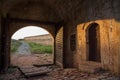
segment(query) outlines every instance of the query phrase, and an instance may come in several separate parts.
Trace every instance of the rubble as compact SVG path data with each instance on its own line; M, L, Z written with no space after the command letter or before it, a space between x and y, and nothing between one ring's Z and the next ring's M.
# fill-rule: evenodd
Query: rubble
M40 64L42 65L41 67L39 62L39 64L35 66L36 65L32 65L35 63L31 63L31 60L30 60L25 63L26 58L21 58L24 59L20 62L19 61L19 65L18 65L24 73L25 72L32 72L49 71L49 73L44 73L47 75L39 75L27 78L22 74L21 73L16 67L10 67L7 72L8 73L2 74L1 73L0 80L120 80L120 77L118 76L116 76L107 71L100 71L96 73L92 73L84 72L74 68L66 68L68 69L59 68L58 66L54 65L46 65ZM31 59L35 60L33 59L34 57L35 56L31 56L32 57ZM23 65L23 63L25 64L25 66L21 66ZM40 59L44 60L46 59L42 59L42 57ZM14 62L14 64L16 63L18 62ZM36 62L36 64L38 60L39 61L38 59ZM28 58L30 58L30 56L29 56ZM29 64L29 66L26 65ZM38 54L37 56L39 57ZM44 62L46 61L41 61ZM23 61L25 62L21 62ZM30 63L27 63L28 62Z
M0 77L0 80L120 80L120 77L114 75L109 72L106 71L103 73L91 74L93 73L82 72L78 70L73 68L65 69L60 68L54 65L50 66L48 66L47 65L46 70L47 68L51 70L48 74L47 72L47 75L38 76L30 77L28 78L30 79L25 78L19 71L19 70L15 68L11 68L11 69L10 73L9 70L6 74L2 74ZM44 68L40 68L43 69L44 72L45 68Z

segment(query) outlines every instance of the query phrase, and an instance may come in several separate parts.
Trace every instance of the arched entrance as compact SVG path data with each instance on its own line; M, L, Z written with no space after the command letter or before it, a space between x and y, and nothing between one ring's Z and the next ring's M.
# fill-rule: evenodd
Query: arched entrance
M101 61L100 48L100 29L98 24L96 23L94 23L90 25L87 30L87 45L88 55L88 59L89 61L93 61L100 62Z
M34 26L26 26L16 31L13 35L11 41L11 48L10 46L11 50L11 65L22 67L26 67L36 65L51 64L55 63L54 62L53 57L54 59L54 41L53 37L47 30L40 27Z

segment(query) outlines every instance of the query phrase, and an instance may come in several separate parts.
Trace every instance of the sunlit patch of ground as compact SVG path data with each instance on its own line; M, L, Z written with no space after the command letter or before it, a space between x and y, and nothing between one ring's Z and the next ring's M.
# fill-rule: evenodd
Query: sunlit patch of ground
M24 55L18 54L20 55L16 54L12 54L11 57L11 65L22 67L33 66L33 64L41 65L44 64L52 64L53 62L53 55L51 54L34 54Z

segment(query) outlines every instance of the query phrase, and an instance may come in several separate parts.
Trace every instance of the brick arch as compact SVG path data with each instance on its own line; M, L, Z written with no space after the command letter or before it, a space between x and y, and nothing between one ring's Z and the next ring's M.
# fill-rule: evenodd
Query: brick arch
M54 33L54 26L52 25L47 25L35 24L31 23L33 24L29 23L11 23L9 27L10 27L9 31L10 37L17 31L20 29L24 28L26 26L36 26L44 29L50 33L53 38L55 34Z
M45 29L41 27L37 26L25 26L19 29L13 33L11 34L13 35L20 30L24 28L29 28L33 27L36 28L40 28L47 32L49 33L47 34L49 34L53 37L48 31L48 30Z
M10 50L11 40L11 36L18 30L24 27L25 26L39 26L44 29L48 31L51 35L53 38L53 42L54 40L55 30L55 26L52 22L52 24L49 24L49 21L47 25L47 22L39 23L39 21L35 21L33 20L31 21L30 19L30 23L28 19L28 21L24 20L22 21L17 21L17 22L15 21L11 22L13 21L8 22L4 27L5 32L4 36L5 36L3 40L4 40L4 45L3 43L4 47L3 45L4 50L1 52L4 52L4 55L8 55L3 57L6 59L7 59L3 68L6 70L10 64Z
M86 26L86 30L87 32L92 25L96 25L100 26L99 23L95 22L92 22L87 25Z

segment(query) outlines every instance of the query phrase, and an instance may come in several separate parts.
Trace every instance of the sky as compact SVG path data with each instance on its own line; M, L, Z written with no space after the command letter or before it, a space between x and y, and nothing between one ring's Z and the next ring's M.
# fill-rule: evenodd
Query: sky
M16 39L16 40L21 39L25 38L23 37L33 36L45 34L49 34L49 32L42 28L35 26L27 26L25 27L20 29L13 34L12 39Z

